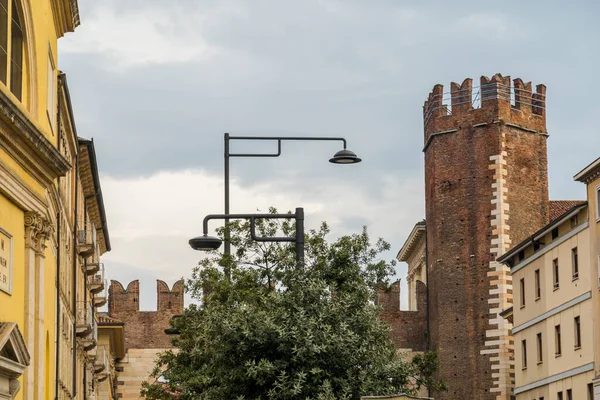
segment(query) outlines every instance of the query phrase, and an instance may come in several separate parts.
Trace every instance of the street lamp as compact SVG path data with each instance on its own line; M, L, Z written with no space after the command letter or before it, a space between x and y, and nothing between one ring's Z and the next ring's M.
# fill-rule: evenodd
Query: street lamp
M329 162L336 164L351 164L358 163L362 161L355 153L347 149L347 143L345 138L337 137L275 137L253 136L232 136L228 133L224 133L224 165L225 187L224 199L225 207L225 215L229 214L230 209L229 186L229 161L230 157L278 157L281 155L282 141L341 141L343 144L343 149L335 153ZM230 140L274 141L277 141L278 149L276 153L244 153L232 154L230 151ZM230 255L230 246L228 225L229 219L225 217L225 246L224 253Z
M214 219L246 219L250 221L251 238L256 241L263 242L295 242L296 256L296 262L300 264L304 264L304 212L303 208L296 208L295 214L215 214L207 215L203 221L203 235L190 239L189 243L192 249L202 251L215 250L220 247L222 242L220 238L208 236L208 221ZM296 230L295 237L268 237L258 236L256 232L256 219L295 219L295 226ZM225 274L229 275L228 269Z

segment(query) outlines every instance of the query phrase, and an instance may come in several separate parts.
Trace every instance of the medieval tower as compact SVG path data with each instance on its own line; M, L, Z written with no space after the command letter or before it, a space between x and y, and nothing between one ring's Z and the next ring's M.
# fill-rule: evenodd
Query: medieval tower
M440 368L439 377L449 385L449 392L435 394L435 399L509 399L514 373L510 324L498 314L512 305L512 283L508 269L494 260L507 250L547 223L549 212L547 168L545 101L545 85L538 85L533 93L531 84L515 79L497 74L490 79L482 76L479 87L473 87L471 79L467 79L460 85L452 82L450 91L444 92L443 85L435 85L424 105L424 135L426 226L426 254L429 301L428 307L430 348L439 352Z

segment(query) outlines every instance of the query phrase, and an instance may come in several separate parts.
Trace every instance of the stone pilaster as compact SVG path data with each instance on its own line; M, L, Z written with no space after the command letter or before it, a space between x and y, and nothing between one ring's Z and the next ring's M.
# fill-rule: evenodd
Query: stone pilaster
M25 342L31 355L31 363L24 373L24 400L43 400L45 393L44 349L45 344L44 303L44 265L46 242L52 233L52 226L48 221L36 212L26 212L24 217L25 235Z

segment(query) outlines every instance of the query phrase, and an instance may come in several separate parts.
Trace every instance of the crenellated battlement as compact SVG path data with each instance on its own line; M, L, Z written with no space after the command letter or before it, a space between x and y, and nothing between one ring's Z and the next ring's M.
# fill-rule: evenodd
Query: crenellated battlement
M514 79L511 86L511 76L503 76L499 73L489 78L485 76L480 77L480 86L474 87L472 79L468 78L460 84L452 82L450 86L450 91L444 92L444 86L438 83L434 86L423 106L423 114L425 137L425 147L427 147L433 135L456 130L469 126L493 123L506 123L525 130L537 133L546 133L546 87L542 84L535 86L537 91L533 92L531 82L524 83L520 78Z
M182 313L184 309L184 281L180 280L174 283L171 290L165 281L157 280L157 311L140 311L140 294L139 281L135 280L129 283L125 290L121 283L112 279L109 291L109 316L122 321L125 325L125 342L126 349L134 348L141 349L164 349L172 347L171 338L163 332L170 326L170 321L173 316Z
M138 312L140 308L139 303L140 295L139 280L135 280L130 282L125 290L120 281L112 280L109 289L109 313L113 315L123 312ZM157 311L167 311L177 314L182 312L184 307L184 281L180 280L174 283L171 290L167 283L161 280L157 280Z

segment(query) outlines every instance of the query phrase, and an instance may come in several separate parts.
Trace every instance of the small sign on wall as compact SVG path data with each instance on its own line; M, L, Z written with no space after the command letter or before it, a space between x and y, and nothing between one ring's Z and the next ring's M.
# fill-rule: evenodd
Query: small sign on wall
M6 231L0 227L0 290L9 294L12 294L12 283L13 261L13 237Z

